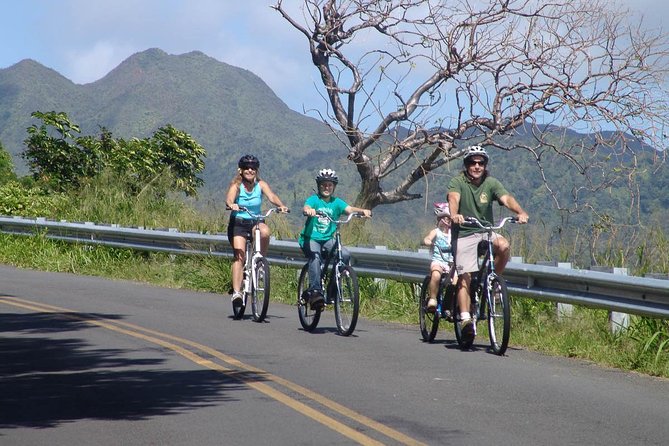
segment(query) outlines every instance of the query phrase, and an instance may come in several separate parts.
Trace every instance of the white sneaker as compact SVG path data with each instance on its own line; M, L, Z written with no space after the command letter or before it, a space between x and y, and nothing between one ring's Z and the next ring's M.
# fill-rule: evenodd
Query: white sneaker
M236 292L233 292L231 299L233 306L241 306L243 302L243 298L241 293L238 291L234 291Z

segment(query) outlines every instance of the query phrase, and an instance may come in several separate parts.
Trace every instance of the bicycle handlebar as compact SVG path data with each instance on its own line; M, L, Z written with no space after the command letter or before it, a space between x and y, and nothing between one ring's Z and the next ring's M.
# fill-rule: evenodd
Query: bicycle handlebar
M498 226L490 225L485 225L480 222L477 218L473 217L465 217L465 224L468 224L468 226L473 226L487 231L490 230L497 230L502 228L507 222L514 223L518 222L518 217L506 217L499 221Z
M256 214L251 211L247 208L243 206L239 206L239 211L244 212L246 212L250 215L252 219L257 219L266 218L271 214L274 212L280 213L280 208L278 207L274 207L267 210L265 214L259 213L261 214ZM226 206L227 211L228 210L232 210L230 207ZM286 212L286 213L290 213L290 212L289 208Z
M325 217L330 220L330 222L337 224L341 224L348 223L350 222L352 218L356 217L357 218L366 218L364 214L359 212L353 212L347 215L347 218L343 220L336 220L332 219L329 215L321 211L316 211L316 215L318 216ZM308 215L303 212L304 216Z

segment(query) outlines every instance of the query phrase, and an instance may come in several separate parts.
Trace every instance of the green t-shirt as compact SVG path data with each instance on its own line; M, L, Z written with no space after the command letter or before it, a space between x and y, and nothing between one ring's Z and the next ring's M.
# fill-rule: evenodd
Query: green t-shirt
M303 247L305 240L324 241L330 240L333 236L337 226L326 218L317 216L315 217L307 217L305 225L300 234L298 242ZM305 201L305 205L309 206L314 209L325 213L335 220L338 220L341 215L348 206L348 204L338 197L332 197L331 201L325 201L316 194L314 194Z
M497 179L487 175L479 186L474 186L464 172L454 177L449 181L448 191L456 192L460 194L459 208L458 213L466 217L475 217L480 220L483 224L489 224L493 223L493 201L499 202L500 197L509 194L504 187ZM458 237L464 237L480 231L479 229L464 225L460 227L456 224L454 228Z

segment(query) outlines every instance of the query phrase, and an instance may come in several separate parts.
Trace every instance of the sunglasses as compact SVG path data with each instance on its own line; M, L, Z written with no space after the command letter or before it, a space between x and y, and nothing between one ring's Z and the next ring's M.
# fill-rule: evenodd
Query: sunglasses
M252 166L242 166L241 170L250 170L257 171L257 168Z
M484 166L484 168L487 164L487 162L485 161L479 161L473 160L471 161L467 161L467 166L478 165Z

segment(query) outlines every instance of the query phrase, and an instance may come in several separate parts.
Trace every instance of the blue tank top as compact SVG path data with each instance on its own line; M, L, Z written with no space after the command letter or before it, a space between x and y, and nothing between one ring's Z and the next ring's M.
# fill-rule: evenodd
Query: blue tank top
M453 260L451 241L450 233L446 233L437 228L437 233L433 243L432 254L432 261L445 262L452 262Z
M238 197L236 203L240 206L246 207L254 214L260 214L261 210L262 190L258 182L249 193L241 183ZM239 211L234 217L247 220L252 218L248 212L243 212Z

